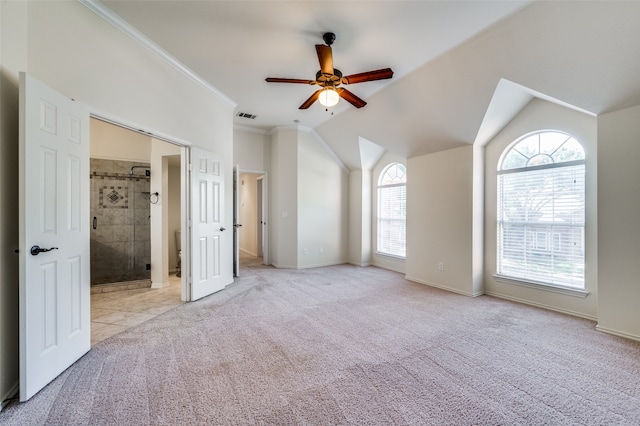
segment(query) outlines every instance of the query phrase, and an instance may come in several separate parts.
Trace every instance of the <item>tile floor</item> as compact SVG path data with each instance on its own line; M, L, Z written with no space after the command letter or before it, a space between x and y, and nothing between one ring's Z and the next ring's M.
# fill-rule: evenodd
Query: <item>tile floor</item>
M91 345L95 344L110 337L142 323L183 303L181 299L181 283L179 278L172 274L169 278L169 285L161 289L143 288L91 294ZM241 251L240 258L241 268L248 267L262 267L262 257L254 257Z
M180 278L170 275L169 285L160 289L147 288L117 291L105 293L91 294L91 341L92 345L142 323L183 303L180 299L181 287Z

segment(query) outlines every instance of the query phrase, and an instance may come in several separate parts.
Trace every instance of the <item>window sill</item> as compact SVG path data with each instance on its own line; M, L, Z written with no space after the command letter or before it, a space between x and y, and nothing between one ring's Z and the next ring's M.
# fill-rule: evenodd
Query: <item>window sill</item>
M375 254L380 257L387 258L395 260L404 261L406 260L406 257L399 256L385 253L377 252Z
M546 291L582 298L585 298L591 293L585 290L579 289L546 283L525 280L499 275L492 275L497 281L510 284Z

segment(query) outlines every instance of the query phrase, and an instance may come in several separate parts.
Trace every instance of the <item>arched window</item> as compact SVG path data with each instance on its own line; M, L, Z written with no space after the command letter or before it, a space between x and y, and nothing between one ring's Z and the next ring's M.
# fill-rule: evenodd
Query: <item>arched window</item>
M526 135L512 143L503 153L498 170L497 233L497 275L537 283L584 289L585 245L585 153L579 142L568 134L555 131L542 131Z
M383 254L401 257L406 257L406 166L400 163L392 163L385 168L381 173L378 180L377 239L377 252Z

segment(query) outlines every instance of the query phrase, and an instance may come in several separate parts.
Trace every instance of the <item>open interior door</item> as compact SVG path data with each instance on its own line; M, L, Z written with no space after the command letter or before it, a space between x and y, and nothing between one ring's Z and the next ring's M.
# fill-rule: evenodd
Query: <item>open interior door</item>
M20 400L25 402L83 355L90 350L90 253L89 206L90 202L89 177L89 112L86 107L65 97L32 77L20 73L19 205L20 263L19 319L20 325Z
M230 273L230 265L226 266L225 259L229 260L228 253L225 257L223 239L225 235L232 235L226 231L224 220L224 177L222 163L219 157L212 153L192 146L191 150L191 252L190 256L191 262L191 296L190 300L194 301L224 288L226 284L226 276L224 268Z
M233 179L233 188L234 192L233 197L233 237L233 273L234 277L239 277L240 262L239 253L239 228L242 226L239 222L239 198L240 184L239 167L237 164L234 168Z
M263 189L265 176L263 175L257 179L257 247L257 256L263 258L263 263L265 262L264 249L264 235L266 223L265 221L264 208Z

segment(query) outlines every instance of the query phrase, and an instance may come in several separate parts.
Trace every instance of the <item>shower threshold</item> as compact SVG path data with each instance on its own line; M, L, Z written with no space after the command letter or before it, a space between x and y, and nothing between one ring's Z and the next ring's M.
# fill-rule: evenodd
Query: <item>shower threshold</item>
M137 289L144 288L151 288L151 279L144 279L142 280L137 280L120 282L100 284L94 285L91 286L91 294L105 293L117 291Z

